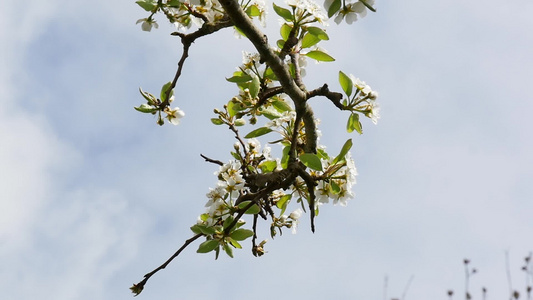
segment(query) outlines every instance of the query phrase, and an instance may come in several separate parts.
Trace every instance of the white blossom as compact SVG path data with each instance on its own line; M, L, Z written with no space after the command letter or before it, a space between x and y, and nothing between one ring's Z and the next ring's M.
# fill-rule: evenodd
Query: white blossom
M184 117L185 115L185 113L177 107L173 108L175 109L169 109L167 106L164 111L167 115L166 117L171 124L175 125L179 125L180 121L180 119Z
M137 20L136 24L141 23L142 21L141 27L143 31L145 31L150 32L152 28L153 27L157 29L158 27L158 25L156 21L150 18L145 18Z

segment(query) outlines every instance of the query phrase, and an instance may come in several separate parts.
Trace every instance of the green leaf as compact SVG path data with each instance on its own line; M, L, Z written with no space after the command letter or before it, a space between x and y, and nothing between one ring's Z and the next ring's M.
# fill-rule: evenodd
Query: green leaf
M207 253L212 251L219 247L219 242L220 241L211 239L212 240L207 240L201 244L199 246L197 253Z
M352 139L348 139L343 146L338 156L333 160L332 165L333 165L340 161L344 159L344 158L351 148L353 144Z
M232 77L228 78L226 78L227 81L235 83L246 82L252 80L252 77L249 75L241 71L238 71L234 73Z
M230 238L228 239L232 246L233 246L238 249L242 249L242 247L238 242L233 239Z
M317 154L320 159L329 160L329 156L325 150L321 149L317 149Z
M279 111L274 107L273 106L269 106L269 107L261 109L260 110L261 115L262 115L269 119L270 120L276 119L280 117L281 117L281 115Z
M223 246L224 250L228 256L231 256L229 257L233 258L233 250L228 244L224 244Z
M167 6L172 7L179 8L182 4L183 3L179 0L169 0L171 1L167 1Z
M261 127L257 129L252 131L245 136L245 138L252 138L261 136L271 132L272 130L272 129L265 127Z
M237 241L242 241L252 236L253 236L253 231L246 229L238 229L234 231L233 231L230 235L231 238Z
M217 118L212 118L210 119L212 123L216 125L221 125L225 123L221 120L222 119Z
M260 210L259 206L256 205L258 204L254 204L244 213L247 214L256 214L260 212ZM250 201L245 201L241 203L238 206L239 209L243 209L247 207L250 203Z
M282 37L285 42L288 38L293 27L290 25L286 23L285 23L281 26L280 31L281 37Z
M234 219L232 216L229 216L224 220L223 225L223 229L225 230L230 226Z
M258 76L253 76L252 80L249 85L248 88L252 97L253 98L257 97L258 94L260 89L260 80Z
M275 161L263 161L259 166L261 170L263 173L267 173L271 172L275 170L277 166L277 162Z
M314 170L320 171L324 170L322 168L322 164L319 157L315 154L311 153L304 153L299 156L300 160L306 166Z
M280 209L281 209L280 215L282 215L285 211L289 202L291 202L288 200L291 200L292 196L291 194L286 194L280 198L276 204L276 206Z
M250 5L246 10L247 15L251 17L256 17L261 15L261 11L259 9L256 5Z
M280 39L281 40L277 40L277 44L278 48L283 49L285 42L284 40Z
M278 80L274 73L273 72L271 68L266 68L265 73L264 71L263 77L270 79L274 81L277 81Z
M303 49L305 48L309 48L317 44L321 40L316 36L312 34L308 33L306 34L305 34L302 40L301 48Z
M143 91L142 88L139 88L139 90L141 94L148 102L148 104L154 105L156 102L156 97L151 94Z
M339 71L339 82L347 97L350 97L352 92L353 84L351 78L341 71Z
M285 19L287 21L292 22L293 20L293 16L291 12L289 10L276 5L277 4L273 3L273 7L275 12L281 17Z
M272 104L277 111L282 112L288 111L292 111L292 107L285 101L280 99L281 100L274 100L272 103Z
M359 120L359 115L356 113L352 113L349 118L348 120L347 127L347 131L351 133L352 132L355 130L360 134L362 134L362 128L361 124Z
M307 30L309 33L317 37L321 40L329 40L329 36L327 35L325 31L318 27L308 27Z
M328 18L330 18L338 12L341 7L341 0L335 0L331 5L328 10Z
M310 58L314 59L318 61L322 61L327 62L335 61L335 59L328 54L324 52L317 50L313 50L315 51L311 51L306 54L305 55Z
M153 113L159 110L159 108L145 103L144 103L137 107L133 107L138 111L144 113Z
M289 156L290 146L286 146L282 151L281 166L282 168L286 169L288 165Z
M213 227L209 227L205 225L198 224L191 226L191 230L195 233L201 233L205 235L211 235L216 233L216 231Z
M167 100L167 96L166 94L170 87L171 87L172 83L173 82L169 82L164 85L163 86L161 90L160 97L161 101L164 102ZM169 97L172 97L173 93L173 91L170 91Z
M330 189L332 193L336 195L337 194L339 194L341 190L339 185L333 180L331 180L330 183Z
M155 1L149 0L143 0L141 1L137 1L135 2L145 10L147 11L151 11L157 7L156 3L153 2Z
M235 102L234 100L230 100L227 105L227 110L230 116L235 116L238 112L243 110L244 109L245 109L242 104L243 103Z

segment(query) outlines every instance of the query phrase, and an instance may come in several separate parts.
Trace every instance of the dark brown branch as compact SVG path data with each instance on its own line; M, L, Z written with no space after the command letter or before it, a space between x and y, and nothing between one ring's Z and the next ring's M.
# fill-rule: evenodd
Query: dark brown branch
M324 96L330 100L337 107L342 110L346 110L346 108L341 102L343 96L341 93L335 92L330 91L328 86L329 85L325 84L323 86L314 90L307 92L307 98L309 99L316 96Z
M268 88L260 92L258 96L259 100L255 107L258 108L264 104L268 99L276 95L283 93L283 87L277 86L278 87L274 87Z
M161 103L160 106L163 109L169 105L170 95L172 91L175 87L180 76L182 72L183 66L188 55L189 48L195 40L206 35L213 33L221 29L232 26L233 24L229 18L226 16L220 20L214 23L209 22L205 23L197 30L189 34L185 34L178 32L171 33L172 35L176 35L181 37L181 41L183 45L183 52L181 57L178 63L178 68L169 88L167 89L166 94L166 100Z
M226 12L233 22L245 35L252 43L260 55L262 59L272 70L278 79L285 93L291 98L295 105L296 113L301 115L306 131L306 135L305 152L316 153L317 139L316 128L312 110L306 103L307 98L305 93L294 80L291 75L288 67L269 45L267 38L254 24L236 0L221 0L220 2Z
M150 278L151 277L159 271L163 269L174 259L188 246L197 239L202 236L204 235L200 233L185 241L185 242L170 258L157 268L155 269L151 272L144 275L144 279L140 282L136 284L133 285L130 289L137 295L141 293L144 287L144 286Z
M207 157L202 154L199 155L207 162L213 163L218 165L223 167L224 163L218 160L215 160Z
M309 195L309 205L310 215L311 229L314 234L315 231L314 221L315 215L315 206L316 196L314 192L315 188L317 185L316 181L312 178L313 177L302 168L304 167L300 167L299 169L298 167L298 172L299 176L303 179L307 186Z

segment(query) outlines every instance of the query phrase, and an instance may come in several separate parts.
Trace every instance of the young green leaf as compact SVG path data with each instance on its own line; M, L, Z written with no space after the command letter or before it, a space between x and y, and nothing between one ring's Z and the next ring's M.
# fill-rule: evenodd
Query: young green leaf
M260 210L259 205L258 207L256 203L246 210L245 214L256 214L260 212ZM241 203L238 206L239 209L243 209L247 207L250 203L250 201L245 201Z
M213 124L216 125L221 125L225 123L221 120L222 119L217 118L212 118L210 119Z
M280 39L281 40L277 40L277 44L278 48L283 49L285 42L284 40Z
M301 48L303 49L305 48L309 48L317 44L321 40L316 36L312 34L308 33L306 34L305 34L302 40Z
M329 36L327 35L325 31L318 27L308 27L307 30L309 33L317 37L321 40L329 40Z
M271 161L266 161L262 162L259 166L261 170L263 173L267 173L271 172L275 170L277 166L277 162L273 160L269 160Z
M228 239L228 240L231 244L234 247L238 249L242 249L242 246L235 240L231 238Z
M362 126L359 120L359 114L355 113L352 113L349 118L347 124L347 131L351 133L352 132L355 130L360 134L362 134Z
M306 54L305 55L310 58L314 59L318 61L330 62L335 60L333 57L326 53L318 50L313 50L315 51L311 51Z
M232 223L234 219L232 216L229 216L224 220L223 225L223 229L226 230Z
M142 88L139 88L139 90L141 94L148 102L148 104L152 105L156 104L156 100L155 96L142 90Z
M248 87L251 95L253 98L257 97L258 94L260 89L260 80L258 76L253 76L252 81L250 82Z
M272 104L277 111L282 112L288 111L292 111L292 109L290 105L285 101L281 100L274 100L272 103Z
M238 71L239 72L235 72L232 77L228 78L226 78L227 81L235 83L246 82L252 80L252 77L249 75L245 73Z
M330 191L335 195L339 194L341 190L339 185L333 180L331 180L330 183Z
M351 78L341 71L339 71L339 82L347 97L350 97L352 92L353 84Z
M143 103L138 107L134 107L134 109L140 112L145 113L154 113L160 109L156 107L145 103Z
M191 230L195 233L201 233L205 235L210 235L215 234L216 230L212 227L209 227L205 225L198 224L191 226Z
M167 6L172 7L179 8L182 4L182 2L178 0L171 0L167 2Z
M293 27L286 23L285 23L281 26L280 31L281 37L282 37L285 42L288 38Z
M329 160L329 156L325 150L321 149L317 149L317 155L320 159Z
M161 90L160 97L161 101L163 102L167 100L167 92L170 88L172 84L172 82L167 82L169 83L164 84ZM170 97L172 97L173 93L173 92L171 89L169 96Z
M217 240L213 240L213 239L211 240L207 240L199 245L199 249L198 247L197 253L206 253L210 252L214 250L219 247L219 241Z
M252 138L261 136L271 132L272 130L272 129L265 127L261 127L259 128L254 130L249 133L244 137L247 138Z
M276 204L277 207L281 210L280 215L282 215L285 211L289 202L291 202L288 200L291 200L292 196L291 194L286 194L280 198Z
M223 246L224 250L228 256L231 256L229 257L233 258L233 250L228 244L224 244Z
M271 120L276 119L281 117L281 115L279 111L275 108L271 106L268 106L270 107L260 109L260 114Z
M275 12L281 17L285 19L286 21L291 22L293 21L293 16L291 12L289 10L276 5L277 4L273 3L273 7Z
M147 11L151 11L157 7L156 3L153 2L155 1L149 0L142 0L140 1L136 1L137 4L145 10Z
M305 153L299 156L299 157L303 164L308 167L314 170L320 171L324 170L322 168L322 164L319 157L315 154L311 153Z
M259 9L256 5L250 5L246 10L247 15L250 17L256 17L261 15L261 13Z
M254 235L253 231L246 229L236 229L238 230L234 230L230 235L231 238L237 241L242 241Z
M352 139L348 139L343 146L338 156L333 160L332 165L333 165L340 161L344 158L351 148L353 144Z
M341 0L335 0L331 5L328 10L328 18L330 18L338 12L341 7Z

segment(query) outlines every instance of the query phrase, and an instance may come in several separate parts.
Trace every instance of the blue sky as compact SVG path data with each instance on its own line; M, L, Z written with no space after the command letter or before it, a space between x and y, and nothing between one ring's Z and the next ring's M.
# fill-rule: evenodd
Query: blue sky
M267 256L252 258L248 244L232 258L195 254L195 244L165 270L153 277L139 299L384 299L384 277L388 276L388 297L400 297L409 278L413 278L405 299L446 299L446 291L453 288L460 297L464 285L462 259L469 258L480 272L471 278L472 295L479 300L481 286L487 286L490 299L506 299L508 289L504 251L509 251L513 288L524 290L523 257L533 250L533 150L530 88L533 76L532 1L376 1L378 11L348 27L331 23L327 30L332 39L323 45L338 61L327 64L309 64L306 79L308 88L326 83L339 90L336 80L339 70L359 76L380 93L381 117L377 127L365 120L363 136L345 133L346 116L324 100L312 100L316 115L321 119L322 141L334 153L349 137L354 139L353 153L359 174L354 197L347 207L331 206L322 208L315 235L309 232L307 218L302 221L297 235L286 234L267 243ZM189 227L204 210L205 194L215 183L215 166L203 162L199 154L227 161L233 141L231 132L211 125L212 109L231 99L236 89L224 80L241 61L241 49L252 50L247 40L236 40L231 29L195 42L176 91L176 102L187 114L179 126L157 126L153 118L135 112L132 107L141 103L138 87L155 92L172 77L181 52L179 40L169 35L173 28L161 19L159 29L147 34L134 21L147 16L131 1L26 1L22 3L5 1L0 4L0 135L3 141L0 150L0 285L4 299L132 299L128 287L169 257L191 235ZM277 26L269 26L270 41L276 39Z

